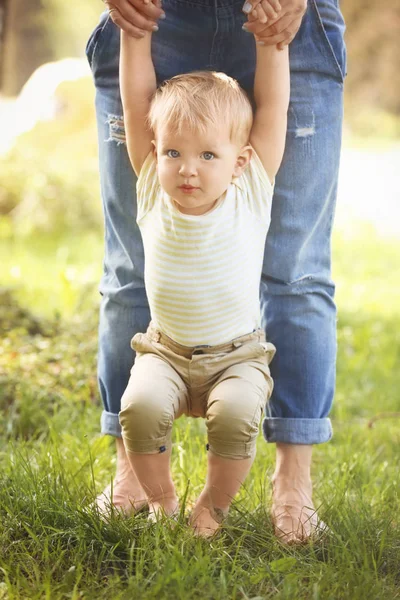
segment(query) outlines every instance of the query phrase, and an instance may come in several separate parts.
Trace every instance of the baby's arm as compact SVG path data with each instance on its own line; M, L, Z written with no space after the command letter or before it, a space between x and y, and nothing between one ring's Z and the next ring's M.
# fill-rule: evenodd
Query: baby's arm
M156 77L151 55L151 33L146 32L144 37L139 39L128 36L125 31L121 31L120 70L120 84L124 118L127 148L132 167L138 177L145 160L152 148L151 142L154 137L152 131L148 129L146 120L149 110L151 98L156 89Z
M290 84L288 50L287 46L282 50L278 50L276 46L261 45L257 43L257 59L254 90L256 109L253 125L250 136L250 142L259 156L270 179L273 180L279 168L284 152L287 125L287 114L290 91Z

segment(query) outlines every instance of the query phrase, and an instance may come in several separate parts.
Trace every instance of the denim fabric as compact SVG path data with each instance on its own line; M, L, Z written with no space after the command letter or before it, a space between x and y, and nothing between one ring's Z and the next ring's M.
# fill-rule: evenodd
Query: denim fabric
M343 81L346 71L346 55L343 37L345 27L337 0L310 0L298 34L290 46L291 94L285 155L276 182L270 231L267 238L260 294L263 319L268 338L278 349L270 369L276 385L267 408L262 430L267 441L306 444L320 443L331 439L332 429L328 416L334 395L336 350L336 312L330 268L330 240L335 206L341 141ZM135 176L130 166L125 146L118 78L119 31L104 12L87 45L87 55L94 75L98 124L101 188L105 219L105 243L104 274L99 289L103 296L100 316L98 369L100 390L103 402L102 432L120 436L118 412L134 358L129 342L135 333L146 331L150 318L143 278L144 257L141 237L135 221ZM159 31L153 35L152 54L159 82L179 73L206 68L223 71L236 78L250 94L254 83L255 49L253 36L241 30L246 18L241 11L243 3L232 0L164 0L162 4L168 18L159 22Z

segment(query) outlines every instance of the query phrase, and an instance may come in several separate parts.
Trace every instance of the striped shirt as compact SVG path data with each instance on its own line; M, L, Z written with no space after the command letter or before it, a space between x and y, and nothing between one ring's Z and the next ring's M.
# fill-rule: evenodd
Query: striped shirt
M137 185L137 199L138 205L137 222L142 234L145 254L145 283L153 324L178 343L187 346L222 344L261 327L259 291L266 235L269 227L273 189L266 172L254 149L252 158L247 168L239 178L234 179L212 210L202 215L187 215L178 211L169 195L160 187L155 160L150 152L141 170Z

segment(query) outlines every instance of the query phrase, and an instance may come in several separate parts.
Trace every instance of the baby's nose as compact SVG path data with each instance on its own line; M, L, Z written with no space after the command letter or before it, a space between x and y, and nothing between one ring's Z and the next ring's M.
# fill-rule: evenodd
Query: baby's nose
M182 164L179 171L182 176L184 176L188 177L197 173L195 164L191 163L185 163L183 164Z

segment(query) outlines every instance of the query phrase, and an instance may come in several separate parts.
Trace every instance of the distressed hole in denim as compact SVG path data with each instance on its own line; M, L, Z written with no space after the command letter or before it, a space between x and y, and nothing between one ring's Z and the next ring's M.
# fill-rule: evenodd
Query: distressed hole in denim
M109 115L107 121L108 126L109 124L109 137L105 142L110 142L114 141L118 144L125 144L126 140L124 122L123 116Z
M309 127L297 128L295 134L296 137L302 137L302 138L311 136L315 134L315 128L316 127L313 126Z
M314 111L308 107L304 107L299 111L297 113L291 105L289 109L290 120L295 133L295 138L310 138L316 134L316 121Z

